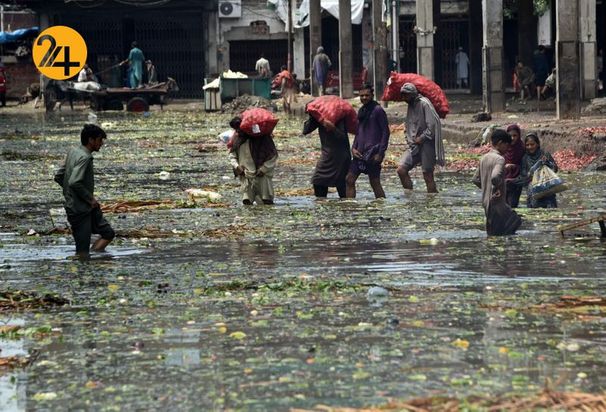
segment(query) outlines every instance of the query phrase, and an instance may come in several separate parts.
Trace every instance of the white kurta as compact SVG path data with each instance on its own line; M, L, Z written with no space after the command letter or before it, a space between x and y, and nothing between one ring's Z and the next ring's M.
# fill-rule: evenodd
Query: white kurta
M230 152L230 163L235 169L239 166L243 167L245 171L244 175L239 176L241 184L242 200L248 200L252 202L256 200L259 204L258 197L262 200L274 200L273 173L279 156L277 155L268 160L257 169L253 160L250 148L250 140L247 140L235 151ZM257 176L257 171L261 171L264 176Z
M457 79L467 79L469 76L469 66L470 62L468 57L466 53L460 50L455 56L455 60L457 71Z

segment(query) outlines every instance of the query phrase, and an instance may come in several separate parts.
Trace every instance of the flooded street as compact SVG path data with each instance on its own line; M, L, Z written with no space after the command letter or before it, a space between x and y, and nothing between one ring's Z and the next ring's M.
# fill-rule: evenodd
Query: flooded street
M216 136L227 128L229 116L196 111L156 111L146 115L98 112L99 123L109 135L105 147L95 155L96 194L102 206L133 201L159 201L156 207L105 213L118 236L106 253L93 255L89 262L75 262L72 235L51 230L63 222L61 189L51 178L71 145L76 145L88 113L64 111L48 116L29 114L0 115L0 290L57 295L70 303L12 310L0 306L0 356L36 355L28 367L0 369L0 410L113 410L209 410L286 410L321 405L359 407L422 396L495 396L507 393L535 393L547 385L555 389L599 393L606 391L606 304L562 305L562 297L606 296L606 246L595 224L563 239L556 225L595 216L606 205L606 181L603 172L574 172L562 174L572 187L558 196L559 209L518 209L525 222L516 237L486 238L479 190L471 182L471 174L446 170L437 174L438 195L428 195L419 170L413 176L415 191L404 194L394 167L405 148L402 131L393 132L382 179L388 199L375 201L366 176L359 177L357 200L340 201L330 192L328 201L314 201L309 181L320 148L318 135L300 136L302 119L282 116L274 135L280 157L274 178L276 206L242 206L225 147ZM218 192L223 198L214 203L188 200L188 187ZM446 152L451 161L456 142L448 142Z

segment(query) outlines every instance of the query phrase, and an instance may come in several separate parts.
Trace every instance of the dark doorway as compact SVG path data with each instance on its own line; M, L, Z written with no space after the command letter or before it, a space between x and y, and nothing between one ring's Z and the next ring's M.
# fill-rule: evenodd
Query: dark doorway
M331 16L322 18L322 45L324 48L325 52L331 60L332 64L331 70L338 70L339 66L339 25L338 20ZM361 71L363 66L363 57L362 52L363 48L362 39L362 25L352 25L352 44L353 72L356 73Z
M149 10L136 14L126 13L116 19L116 12L111 10L101 10L97 8L94 13L83 11L77 14L71 13L63 15L57 15L54 24L64 24L74 28L84 37L88 47L88 61L95 71L103 70L116 55L121 61L128 56L131 42L136 40L147 59L152 60L156 67L160 82L169 77L175 78L180 88L178 96L187 98L202 97L202 80L204 76L204 52L206 43L201 24L207 16L200 10L172 10L169 14L158 10ZM127 76L123 67L123 77Z
M455 57L458 51L458 47L462 47L464 52L469 55L470 51L469 44L469 20L465 17L453 17L442 18L438 29L436 33L435 44L436 44L435 65L436 82L443 88L448 89L452 89L456 88L456 69Z
M229 42L230 68L233 71L238 71L249 74L254 74L256 61L260 58L262 53L269 62L272 72L276 75L282 66L287 64L288 44L287 39L279 40L242 40Z
M399 29L400 29L399 35L400 45L399 55L400 61L400 72L405 73L417 73L417 48L416 33L414 33L413 29L415 25L414 16L407 16L405 17L400 17Z

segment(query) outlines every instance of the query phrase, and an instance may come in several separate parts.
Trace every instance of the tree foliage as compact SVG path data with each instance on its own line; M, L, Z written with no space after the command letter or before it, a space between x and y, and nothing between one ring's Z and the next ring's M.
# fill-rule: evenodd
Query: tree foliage
M519 9L518 5L520 0L503 0L503 14L506 19L510 19L514 18L517 14ZM541 16L549 10L551 6L551 0L533 0L533 11L535 16Z

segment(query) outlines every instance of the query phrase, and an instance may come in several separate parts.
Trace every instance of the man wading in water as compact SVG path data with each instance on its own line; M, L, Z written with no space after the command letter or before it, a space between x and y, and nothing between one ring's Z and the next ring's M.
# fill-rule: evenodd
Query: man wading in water
M432 103L426 98L419 94L416 87L411 83L405 83L401 89L403 99L408 105L407 114L405 122L406 138L409 147L402 160L397 172L404 189L412 189L414 185L408 172L418 165L422 165L423 176L429 193L438 193L434 177L435 164L444 165L444 150L441 135L441 125L439 117Z
M359 127L352 146L353 159L346 180L346 190L348 198L356 198L356 181L361 173L369 175L369 181L376 198L384 198L385 194L380 181L381 165L385 155L388 145L390 133L386 114L382 107L374 100L374 89L366 83L359 92L360 101L363 105L358 112Z
M93 244L92 251L102 252L115 236L114 231L103 216L100 206L94 195L94 176L92 152L99 151L103 144L107 134L99 127L92 124L86 124L81 132L81 145L73 148L69 151L64 165L56 173L54 179L63 189L65 200L65 208L76 245L76 254L81 258L88 258L90 249L91 234L95 233L102 236Z
M512 141L511 137L505 130L496 129L491 136L492 150L481 157L479 168L477 170L473 179L473 183L482 190L482 201L485 212L486 220L486 231L489 236L501 236L514 234L521 224L521 219L511 208L507 203L506 198L505 163L505 159L503 156L509 148Z

